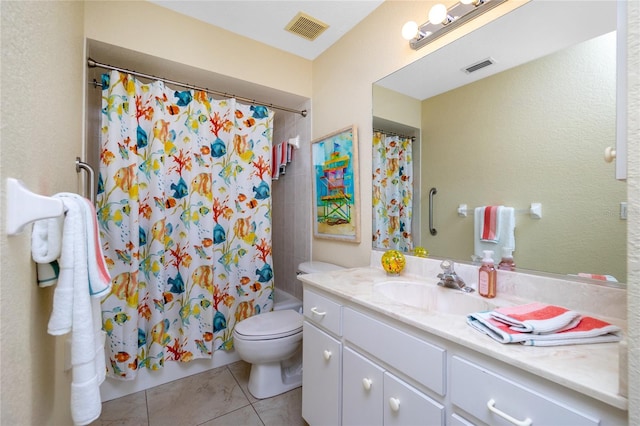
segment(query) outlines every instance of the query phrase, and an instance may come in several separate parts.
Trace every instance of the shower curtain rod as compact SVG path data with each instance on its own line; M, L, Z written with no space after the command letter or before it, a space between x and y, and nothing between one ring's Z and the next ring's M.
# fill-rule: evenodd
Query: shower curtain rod
M254 105L266 106L275 109L299 114L306 118L308 113L307 110L297 110L272 104L262 102L247 98L237 96L224 92L217 91L171 80L155 76L100 63L90 58L87 59L87 64L89 68L100 68L118 71L153 80L159 80L171 84L194 90L202 91L219 96L234 98L240 101L247 102ZM102 87L102 85L94 80L93 85Z
M408 136L393 132L374 128L373 131L376 132L382 133L389 136L398 136L402 138L409 139L410 139L413 141L415 141L416 137L414 136Z

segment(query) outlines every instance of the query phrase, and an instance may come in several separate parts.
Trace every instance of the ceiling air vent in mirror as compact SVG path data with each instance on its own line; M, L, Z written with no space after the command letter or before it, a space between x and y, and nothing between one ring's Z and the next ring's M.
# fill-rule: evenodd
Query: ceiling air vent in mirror
M330 26L302 12L299 12L287 25L285 29L290 32L311 41L315 40L315 39Z
M464 68L462 69L468 74L479 70L495 63L495 60L492 58L488 58L471 65Z

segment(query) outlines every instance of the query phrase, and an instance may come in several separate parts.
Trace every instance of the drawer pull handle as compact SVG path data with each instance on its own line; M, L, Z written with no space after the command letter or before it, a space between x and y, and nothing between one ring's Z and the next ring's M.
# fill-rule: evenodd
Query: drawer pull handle
M324 350L323 355L325 360L328 361L329 361L332 356L332 352L327 350Z
M311 310L312 313L319 316L325 316L326 314L326 312L319 312L317 309L317 307L312 307Z
M495 399L490 399L487 403L487 408L492 412L508 421L513 424L517 426L529 426L532 424L532 420L529 417L524 420L519 420L512 417L500 410L495 407Z
M368 378L363 378L362 383L365 390L369 391L371 388L372 384L372 380Z
M391 397L390 399L389 397L389 403L392 411L396 412L399 411L400 407L400 400L396 398Z

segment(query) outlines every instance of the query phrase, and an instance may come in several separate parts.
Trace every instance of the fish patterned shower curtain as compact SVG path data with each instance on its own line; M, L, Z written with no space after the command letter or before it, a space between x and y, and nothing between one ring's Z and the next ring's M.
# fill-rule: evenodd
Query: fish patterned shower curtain
M103 325L107 335L108 374L113 377L134 379L139 368L160 369L167 360L185 362L198 358L211 358L214 351L232 349L232 332L237 321L273 309L273 289L271 226L271 174L270 167L273 114L267 107L242 105L234 99L214 100L202 91L178 91L168 88L160 81L144 84L130 75L114 71L103 75L100 167L97 209L104 251L112 278L112 292L102 303Z
M412 232L413 172L412 139L396 135L388 135L374 130L373 137L373 192L372 196L373 212L372 240L374 248L385 249L395 249L408 252L413 250Z

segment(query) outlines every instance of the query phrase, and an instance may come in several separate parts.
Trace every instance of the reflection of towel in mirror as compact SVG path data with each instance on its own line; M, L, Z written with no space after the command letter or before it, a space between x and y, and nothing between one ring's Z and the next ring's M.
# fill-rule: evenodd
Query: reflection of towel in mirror
M475 208L474 213L474 255L482 257L485 250L491 250L494 254L493 258L496 263L500 261L503 248L510 248L515 251L515 209L512 207L498 206L485 206Z

